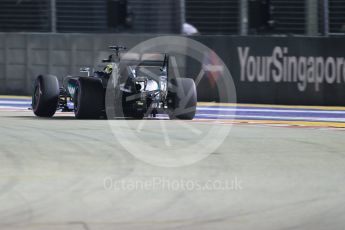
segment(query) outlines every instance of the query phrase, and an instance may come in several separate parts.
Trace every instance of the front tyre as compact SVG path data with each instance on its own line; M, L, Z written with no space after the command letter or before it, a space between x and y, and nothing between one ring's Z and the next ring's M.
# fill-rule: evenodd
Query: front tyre
M177 78L172 80L169 84L168 101L169 101L168 106L168 114L170 119L174 119L191 120L195 117L196 112L197 98L197 93L195 83L193 79L185 78Z
M101 80L96 78L88 77L79 77L74 97L74 111L76 119L97 119L104 115L105 103L105 91L102 84Z
M50 75L41 75L39 76L38 76L34 84L34 89L32 97L32 108L35 115L41 117L52 117L55 113L58 105L59 93L59 84L56 76Z

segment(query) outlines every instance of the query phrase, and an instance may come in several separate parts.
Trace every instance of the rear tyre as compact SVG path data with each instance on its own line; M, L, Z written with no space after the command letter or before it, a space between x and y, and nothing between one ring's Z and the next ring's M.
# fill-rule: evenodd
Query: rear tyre
M59 84L56 76L50 75L41 75L39 76L38 76L34 84L34 89L32 97L32 108L35 115L41 117L52 117L55 113L58 105L59 93Z
M169 100L168 107L168 114L170 119L174 119L191 120L195 117L197 101L197 96L196 87L193 79L183 78L171 79L173 80L169 83L168 102Z
M96 78L88 77L79 77L74 97L74 111L76 119L97 119L104 115L105 103L105 91L102 84L101 80Z
M144 118L144 113L137 111L127 111L124 113L124 117L128 119L140 120Z

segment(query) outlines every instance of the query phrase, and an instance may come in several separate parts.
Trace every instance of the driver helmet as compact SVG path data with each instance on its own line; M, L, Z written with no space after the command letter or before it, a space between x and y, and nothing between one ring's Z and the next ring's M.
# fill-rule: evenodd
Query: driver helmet
M111 74L112 72L112 64L108 64L104 69L104 72L108 74Z

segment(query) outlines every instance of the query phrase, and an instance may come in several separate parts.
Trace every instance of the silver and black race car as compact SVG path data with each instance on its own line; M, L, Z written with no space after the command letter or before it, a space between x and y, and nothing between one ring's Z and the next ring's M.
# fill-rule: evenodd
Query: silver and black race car
M170 119L193 119L196 112L197 95L194 80L187 78L177 78L169 76L169 55L157 53L151 54L136 54L124 52L126 48L121 46L110 46L111 54L108 58L101 61L106 64L102 71L96 71L92 72L90 68L82 68L80 72L87 73L87 76L76 77L72 76L65 77L60 88L57 76L49 75L39 75L35 81L32 99L32 109L35 115L41 117L52 117L58 109L63 112L69 112L74 111L76 119L92 119L107 118L111 119L119 117L128 118L141 119L145 117L154 117L159 113L167 113Z

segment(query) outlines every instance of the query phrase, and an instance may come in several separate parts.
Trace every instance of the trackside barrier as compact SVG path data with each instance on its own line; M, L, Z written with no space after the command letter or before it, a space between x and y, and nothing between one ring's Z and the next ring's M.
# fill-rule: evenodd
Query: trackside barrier
M195 36L190 38L199 41L215 51L228 67L235 83L237 96L237 102L247 103L292 104L319 105L345 105L345 38L289 37L250 37L228 36ZM39 34L17 33L0 33L0 94L9 94L30 95L32 83L36 76L43 73L50 73L58 76L60 80L67 75L80 75L79 68L85 66L97 66L108 53L107 48L109 44L122 44L130 48L141 42L158 35L94 34ZM213 58L213 54L205 54L204 63L198 63L188 58L179 63L180 70L185 76L194 77L198 75L202 67L205 72L205 76L201 81L198 87L198 100L203 101L218 101L217 89L210 90L215 85L211 83L221 77L223 69L221 65Z
M221 57L228 67L235 82L238 102L249 103L288 104L323 105L345 105L345 38L289 37L240 37L218 36L200 36L195 39L211 48ZM209 99L209 95L203 94L204 90L199 86L200 98ZM188 72L193 76L193 69ZM208 87L206 83L204 87Z

